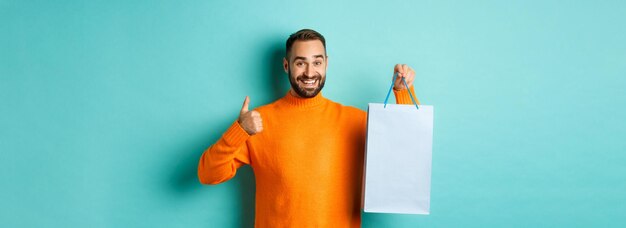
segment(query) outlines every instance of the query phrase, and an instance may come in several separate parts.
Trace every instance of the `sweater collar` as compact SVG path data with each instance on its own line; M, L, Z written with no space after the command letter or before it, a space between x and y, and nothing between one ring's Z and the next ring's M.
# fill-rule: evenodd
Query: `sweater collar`
M301 108L308 108L313 107L324 104L327 100L326 98L322 96L322 92L321 91L315 96L311 98L303 98L297 97L290 92L292 91L288 91L285 97L282 98L287 105L294 106Z

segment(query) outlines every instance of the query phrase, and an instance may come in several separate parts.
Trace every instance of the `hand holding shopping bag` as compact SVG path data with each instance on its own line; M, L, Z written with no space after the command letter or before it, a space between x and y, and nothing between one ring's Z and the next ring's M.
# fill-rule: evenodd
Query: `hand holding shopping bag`
M431 159L432 155L433 127L433 107L426 105L418 105L410 93L414 105L408 105L386 104L397 77L396 72L384 104L370 103L368 107L368 115L364 186L364 212L422 214L430 214L430 206ZM403 77L400 78L407 89L409 87Z

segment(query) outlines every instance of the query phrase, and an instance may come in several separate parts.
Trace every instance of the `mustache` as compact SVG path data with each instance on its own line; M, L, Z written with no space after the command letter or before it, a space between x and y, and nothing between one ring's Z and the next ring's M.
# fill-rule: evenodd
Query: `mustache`
M321 80L321 78L322 78L320 74L317 74L309 76L301 74L296 77L296 80L303 79L316 79Z

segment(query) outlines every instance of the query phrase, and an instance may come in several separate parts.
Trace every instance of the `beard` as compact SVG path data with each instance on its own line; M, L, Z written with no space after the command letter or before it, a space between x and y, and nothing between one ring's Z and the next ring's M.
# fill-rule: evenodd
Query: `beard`
M318 74L310 76L301 75L295 76L297 77L292 77L291 71L289 68L288 73L288 77L292 88L300 97L305 98L310 98L314 97L321 91L325 84L325 74L323 78L322 75ZM318 84L316 87L312 88L306 88L302 87L300 82L298 81L305 80L309 80L312 79L316 80Z

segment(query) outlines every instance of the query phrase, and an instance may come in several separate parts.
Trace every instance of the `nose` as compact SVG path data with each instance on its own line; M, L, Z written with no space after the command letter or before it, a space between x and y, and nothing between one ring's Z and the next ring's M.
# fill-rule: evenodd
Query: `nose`
M311 76L315 75L315 73L314 68L310 65L309 64L306 68L305 73L306 76Z

